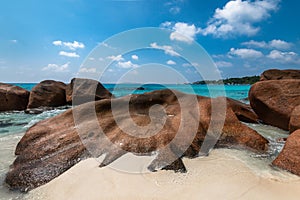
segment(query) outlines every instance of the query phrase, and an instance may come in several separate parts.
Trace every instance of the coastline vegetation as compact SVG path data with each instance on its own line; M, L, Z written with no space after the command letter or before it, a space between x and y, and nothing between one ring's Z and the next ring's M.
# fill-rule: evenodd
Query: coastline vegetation
M236 78L229 78L217 80L207 80L197 81L190 84L197 85L214 84L219 85L217 84L234 85L251 85L259 81L260 80L260 76L244 76L246 77Z

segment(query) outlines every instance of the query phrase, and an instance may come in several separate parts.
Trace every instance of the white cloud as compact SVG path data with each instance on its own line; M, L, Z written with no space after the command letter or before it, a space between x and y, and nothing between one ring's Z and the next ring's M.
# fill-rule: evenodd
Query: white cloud
M79 48L81 48L81 49L85 47L85 45L84 44L80 42L74 41L73 43L71 42L64 42L63 45L67 47L71 50L75 50Z
M183 63L182 66L185 67L200 67L200 64L195 62L191 63Z
M52 64L48 64L46 67L42 68L42 71L46 71L61 72L65 72L69 71L69 66L70 62L66 62L68 63L62 65Z
M172 22L168 21L161 23L161 25L160 26L164 28L170 28L172 24Z
M15 40L11 40L9 41L15 44L18 43L18 40L17 40L13 39Z
M104 42L101 43L99 43L100 45L111 49L117 49Z
M116 55L118 56L112 55L110 56L108 56L107 59L109 59L113 61L122 61L125 59L121 56L123 55Z
M169 9L169 12L175 15L176 14L180 13L181 9L180 7L176 6L172 7Z
M297 53L293 52L283 52L278 50L275 50L271 51L267 57L281 63L287 64L288 63L300 64L300 59Z
M71 50L75 51L75 50L80 48L81 49L85 47L86 46L82 43L77 41L69 42L63 42L59 40L55 41L53 41L52 44L56 46L63 46L69 48Z
M53 41L52 44L56 46L62 46L62 41L56 40L58 41Z
M133 55L130 57L134 60L138 60L140 58L136 55Z
M232 67L233 66L231 62L223 61L218 61L214 63L216 64L216 66L221 68L224 67Z
M194 24L190 25L186 23L181 22L177 22L172 29L175 31L171 33L170 38L172 40L176 40L184 42L190 43L193 41L194 41L196 34L201 30L197 28L196 27Z
M288 42L281 40L275 39L268 42L262 41L257 41L251 40L247 42L242 43L242 45L249 47L265 48L274 49L286 50L291 48L292 44Z
M97 69L96 71L96 68L81 68L79 71L79 72L84 73L96 73Z
M259 58L263 56L263 53L259 51L252 49L237 49L231 48L229 54L230 55L236 56L240 57L244 59L253 58Z
M169 11L170 13L175 15L180 13L181 9L180 7L184 1L185 0L172 0L167 2L164 4L168 9L169 7Z
M257 41L251 40L247 42L243 42L242 45L249 47L265 48L267 48L268 44L264 41Z
M61 51L60 50L59 55L69 57L76 58L80 57L77 53L73 52L69 52Z
M172 60L168 60L166 63L169 65L176 65L176 62Z
M291 48L292 44L285 41L279 40L273 40L269 42L270 47L277 48L275 49L280 49L284 50L289 49Z
M280 0L259 0L251 1L235 0L231 0L222 8L217 8L212 19L208 21L207 27L201 30L202 35L212 35L216 37L225 37L239 35L243 35L252 36L256 34L261 28L256 24L265 20L270 17L270 12L278 10Z
M161 46L160 46L156 43L152 43L151 42L150 47L157 49L164 50L165 54L167 54L173 56L180 56L180 54L175 51L172 46L165 45Z
M130 68L136 68L139 66L136 64L134 64L130 61L126 61L128 62L118 62L118 64L117 65L121 68L127 69Z

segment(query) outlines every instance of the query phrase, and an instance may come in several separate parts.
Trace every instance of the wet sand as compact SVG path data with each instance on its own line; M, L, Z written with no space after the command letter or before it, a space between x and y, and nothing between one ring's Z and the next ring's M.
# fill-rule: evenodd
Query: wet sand
M212 151L208 157L202 157L194 159L183 159L188 171L187 173L175 173L172 171L160 171L153 173L132 174L118 171L109 167L99 168L99 163L94 159L89 159L82 161L60 176L47 184L32 191L27 195L27 199L35 199L56 200L65 199L80 200L85 199L89 200L110 199L212 199L290 199L299 199L300 193L300 177L295 176L287 172L271 168L265 161L251 157L249 153L245 151L222 149Z

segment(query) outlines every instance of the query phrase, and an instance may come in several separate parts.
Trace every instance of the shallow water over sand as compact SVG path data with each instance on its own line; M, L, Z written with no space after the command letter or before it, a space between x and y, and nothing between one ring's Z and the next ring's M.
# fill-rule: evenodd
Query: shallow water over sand
M54 110L46 111L40 114L36 115L25 114L24 112L8 112L0 113L0 159L0 200L15 199L22 199L24 196L16 192L9 191L5 185L2 184L5 178L5 174L8 172L9 166L14 161L15 157L14 155L15 147L22 137L25 131L34 124L42 120L56 115L64 111L66 109L60 108Z

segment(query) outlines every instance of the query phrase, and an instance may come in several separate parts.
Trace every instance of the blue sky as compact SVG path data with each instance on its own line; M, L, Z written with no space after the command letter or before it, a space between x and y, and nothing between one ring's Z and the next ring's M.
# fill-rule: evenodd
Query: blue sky
M165 69L173 69L182 75L189 81L195 81L201 77L193 69L200 63L188 63L179 56L170 55L170 51L174 50L180 54L180 45L189 45L193 43L199 43L207 52L218 67L218 71L223 78L256 75L269 68L289 68L300 69L300 28L298 20L300 16L299 8L300 2L288 0L231 0L198 1L194 0L128 0L113 1L105 0L54 0L50 1L28 0L21 1L15 0L3 0L0 4L0 82L38 82L45 79L53 79L68 82L72 77L77 76L80 72L93 73L98 70L94 67L85 67L85 61L94 59L89 53L109 38L121 32L136 28L149 27L165 28L170 30L169 44L155 41L148 45L153 49L139 50L122 55L115 55L107 56L100 59L111 59L112 63L104 82L116 82L124 73L124 69L128 70L137 77L146 75L154 80L158 77L173 77ZM127 82L135 80L134 76L122 81ZM141 72L140 66L146 68L145 72ZM150 63L157 63L151 69ZM173 82L182 82L175 78ZM145 38L150 37L146 33Z

